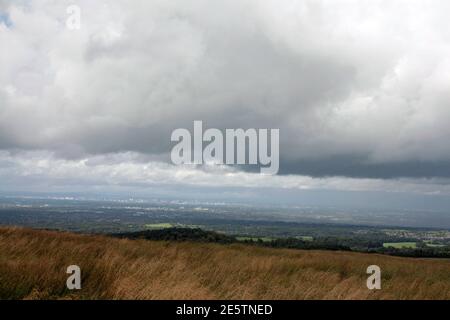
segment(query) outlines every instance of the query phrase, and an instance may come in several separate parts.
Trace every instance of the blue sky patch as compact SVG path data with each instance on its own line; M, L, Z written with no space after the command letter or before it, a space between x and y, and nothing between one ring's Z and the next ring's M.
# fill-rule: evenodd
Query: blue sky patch
M0 23L3 24L9 28L13 25L8 13L2 12L0 10Z

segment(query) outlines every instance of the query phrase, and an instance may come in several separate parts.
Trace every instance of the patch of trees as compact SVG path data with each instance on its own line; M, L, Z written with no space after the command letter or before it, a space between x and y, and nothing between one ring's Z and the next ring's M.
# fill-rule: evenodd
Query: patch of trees
M242 241L238 241L235 237L211 231L207 231L199 228L165 228L167 229L146 230L142 231L113 234L112 236L121 238L134 239L141 239L159 241L186 241L227 244L236 243L244 243L250 245L255 245L274 248L283 248L307 250L330 250L351 251L386 254L391 255L410 257L437 258L450 258L450 248L437 248L422 246L415 248L401 248L383 247L383 243L388 239L379 238L371 239L364 237L323 237L315 238L312 242L297 238L278 238L268 241L249 239ZM398 240L395 238L389 238L389 240Z
M312 241L306 241L295 238L282 238L280 239L276 239L269 242L262 242L267 246L278 248L287 248L309 250L314 250L312 249L321 250L337 250L350 251L351 249L350 247L340 244L335 241L328 241L328 239L323 239Z
M374 252L384 254L399 256L407 257L428 258L450 258L450 248L428 248L422 247L414 249L410 248L394 248L390 247L388 248L379 248L373 251Z
M147 230L127 233L115 234L113 236L121 238L136 239L140 239L160 241L189 241L200 242L217 243L228 244L238 241L233 237L211 231L206 231L199 228L165 228L167 229Z

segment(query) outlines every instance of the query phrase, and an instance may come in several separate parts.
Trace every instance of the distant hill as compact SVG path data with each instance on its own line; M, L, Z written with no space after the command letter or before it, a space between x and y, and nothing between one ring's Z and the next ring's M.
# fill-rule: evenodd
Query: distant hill
M159 241L122 239L104 236L83 235L61 232L15 228L0 228L0 299L7 299L450 299L450 260L407 258L339 251L328 251L277 249L237 243L225 244L185 241ZM82 274L82 290L70 292L66 287L66 267L74 264L80 266ZM366 288L367 267L374 264L380 266L382 273L382 290L371 291ZM202 238L211 234L192 230L193 236ZM135 238L153 237L155 233L136 234Z

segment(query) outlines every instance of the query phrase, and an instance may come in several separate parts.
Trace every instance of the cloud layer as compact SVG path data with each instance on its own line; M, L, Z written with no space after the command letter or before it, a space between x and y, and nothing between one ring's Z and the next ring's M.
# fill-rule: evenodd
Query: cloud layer
M336 177L316 178L308 176L290 175L270 176L240 171L228 166L205 165L201 167L192 165L176 166L158 161L146 161L140 154L128 152L105 155L100 155L74 160L64 160L46 152L21 152L13 154L8 152L0 152L0 177L4 186L14 186L18 185L40 187L41 191L59 188L79 190L87 187L92 189L118 186L140 188L148 188L162 186L205 187L236 188L255 188L303 190L358 191L404 193L430 195L450 196L450 184L448 179L393 179L389 180Z
M191 128L193 120L203 120L210 128L280 128L281 173L301 176L279 178L281 186L296 178L300 186L305 176L334 176L382 178L450 178L450 125L450 29L448 25L449 1L381 1L365 0L333 1L308 0L303 1L247 0L233 1L179 0L56 1L48 0L0 1L0 149L29 155L34 151L53 155L55 167L68 168L87 159L101 159L130 152L155 163L154 175L168 158L171 130L182 127ZM81 29L72 31L66 28L66 7L76 3L81 9ZM130 181L139 180L139 176L117 164ZM178 177L180 170L167 165L167 177Z

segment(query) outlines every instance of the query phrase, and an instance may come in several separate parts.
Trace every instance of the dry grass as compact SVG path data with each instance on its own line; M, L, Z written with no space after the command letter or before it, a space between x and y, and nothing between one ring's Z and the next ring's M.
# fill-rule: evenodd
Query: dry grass
M0 228L0 299L15 299L450 299L450 261L403 258L343 252L286 250L240 245L227 246L210 244L153 242L141 240L136 241L16 228ZM67 291L65 286L67 275L64 270L71 264L80 265L82 272L82 291ZM366 267L373 264L379 265L382 270L382 290L371 291L366 288Z

